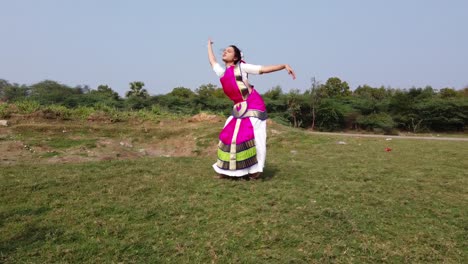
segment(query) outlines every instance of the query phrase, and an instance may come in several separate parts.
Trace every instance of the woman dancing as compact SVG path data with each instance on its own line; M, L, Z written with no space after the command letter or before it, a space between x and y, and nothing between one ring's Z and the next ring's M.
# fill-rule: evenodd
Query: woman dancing
M248 74L258 74L269 73L285 69L295 80L295 73L289 65L285 64L265 66L249 64L245 63L242 59L241 51L236 46L232 45L223 50L222 59L225 65L224 68L217 62L213 52L213 43L210 38L208 41L208 55L209 61L213 69L220 79L224 93L232 100L234 104L232 114L227 120L223 129L220 134L217 155L219 160L212 166L220 178L237 177L242 177L247 176L252 179L258 179L263 171L266 155L266 122L267 116L265 104L259 93L248 83Z

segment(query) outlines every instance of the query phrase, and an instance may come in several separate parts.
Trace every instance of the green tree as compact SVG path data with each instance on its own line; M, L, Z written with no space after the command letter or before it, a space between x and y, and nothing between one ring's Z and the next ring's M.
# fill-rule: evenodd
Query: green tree
M30 92L30 98L35 101L39 102L41 105L58 104L64 104L66 100L71 98L74 95L79 94L79 91L70 87L51 80L46 80L35 84L31 86Z
M216 90L219 89L216 85L212 84L203 84L205 85L201 85L198 89L197 87L196 91L195 91L199 98L205 99L208 98L213 97L217 97L216 94Z
M12 102L17 101L21 101L26 99L28 95L29 91L29 87L28 87L24 85L19 86L21 85L15 83L11 85L8 81L1 79L0 80L0 101Z
M353 99L353 107L359 111L362 115L366 115L375 114L383 112L388 112L388 107L392 94L392 90L384 88L383 86L379 88L374 88L367 85L359 86L354 90L352 95Z
M143 89L144 85L145 85L144 82L136 81L130 83L130 90L126 92L125 96L128 98L131 97L136 97L143 98L145 99L149 97L149 95L146 89Z
M339 98L324 98L321 103L317 111L317 122L318 126L321 130L332 131L338 130L344 128L346 124L346 116L348 116L348 113L352 113L353 109L348 104L344 104Z
M324 91L327 96L329 97L348 96L351 94L349 86L347 82L343 82L337 77L332 77L327 80L327 81L323 86Z
M311 85L310 90L305 93L309 95L309 99L308 101L310 106L312 123L311 126L311 130L314 130L316 125L317 114L317 110L323 97L324 97L324 92L323 85L313 77L311 80Z
M409 130L413 132L417 132L428 129L426 125L429 118L430 117L426 115L422 115L420 110L418 110L419 106L416 106L420 103L429 101L435 98L435 92L432 87L428 86L424 88L419 88L413 87L408 90L397 90L394 94L390 100L389 105L389 112L393 119L397 124L398 128Z
M278 85L265 92L262 97L264 98L268 98L272 100L279 100L283 94L283 92L281 86Z
M96 90L92 90L78 97L78 105L85 106L96 106L97 104L102 105L119 108L123 108L123 102L118 93L112 90L112 88L107 85L99 85Z
M420 121L420 129L435 131L463 131L464 127L468 124L468 100L460 98L455 98L430 98L416 103L414 107L413 113Z
M169 95L181 98L185 98L187 99L194 98L196 95L193 91L188 88L182 87L175 87L169 94Z
M419 88L413 87L408 90L408 96L413 99L411 100L418 101L426 99L431 98L435 95L435 93L434 89L430 86L426 86L425 88Z
M464 88L458 92L461 97L468 97L468 87L466 87Z
M5 100L6 100L5 97L5 91L7 88L11 86L9 82L7 80L1 79L0 80L0 101Z
M358 125L362 128L374 131L377 129L383 130L386 133L384 134L388 134L392 133L392 129L394 128L395 124L391 116L386 113L371 113L373 114L358 117L356 121Z
M164 108L169 110L174 113L189 114L195 114L200 110L196 108L196 95L193 91L188 88L182 87L175 87L170 93L163 95L159 95L155 97L156 103Z
M232 103L230 99L225 95L223 89L216 86L212 84L205 84L196 89L195 106L196 104L197 109L207 111L211 111L224 114L228 116L232 109Z
M301 119L301 105L300 94L298 89L292 89L286 96L287 112L290 120L291 120L293 128L294 127L298 127L302 124Z
M357 97L373 100L382 100L387 98L391 96L391 92L383 87L383 86L379 88L374 88L368 85L364 85L362 86L358 86L354 91L352 94Z
M99 85L95 91L93 89L90 93L96 94L101 96L105 98L109 98L115 100L119 100L120 98L119 94L113 90L110 86L106 85Z
M124 102L125 109L132 110L139 110L143 109L148 108L151 106L150 97L133 96L129 96Z
M287 110L286 99L284 99L285 95L283 93L281 86L277 85L278 86L273 87L261 96L264 100L268 114L271 117L283 124L288 124L289 122L285 113ZM278 120L279 117L282 120Z
M76 94L85 94L90 92L91 90L91 88L87 85L77 85L77 86L72 89L74 89Z
M442 88L439 92L439 96L442 98L451 98L458 97L459 95L455 89L451 88Z

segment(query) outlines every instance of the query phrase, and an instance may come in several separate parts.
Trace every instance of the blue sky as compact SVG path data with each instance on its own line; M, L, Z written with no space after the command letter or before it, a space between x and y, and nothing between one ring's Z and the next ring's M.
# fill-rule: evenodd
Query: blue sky
M163 94L181 86L194 90L203 84L211 83L219 85L219 81L209 65L206 50L207 38L212 37L219 62L222 48L234 43L244 51L246 62L263 65L288 63L296 70L297 78L294 82L285 71L251 77L251 81L261 93L279 84L285 92L294 89L304 90L310 87L312 76L323 83L329 78L335 76L349 83L352 89L364 84L397 88L423 87L429 84L437 89L448 87L459 89L468 86L468 0L359 0L285 1L263 0L210 1L92 0L6 0L0 2L0 79L22 84L31 84L48 79L72 86L87 85L94 89L101 84L107 84L123 96L131 81L143 81L150 95Z

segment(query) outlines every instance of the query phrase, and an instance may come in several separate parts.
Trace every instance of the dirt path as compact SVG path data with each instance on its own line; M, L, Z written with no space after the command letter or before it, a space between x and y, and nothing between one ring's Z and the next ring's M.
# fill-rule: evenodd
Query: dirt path
M427 136L405 136L383 135L364 134L346 133L341 133L321 132L308 132L312 134L323 135L341 136L354 137L367 137L382 138L403 139L408 139L429 140L436 140L457 141L468 141L468 138L454 137L443 137L431 136L433 137Z

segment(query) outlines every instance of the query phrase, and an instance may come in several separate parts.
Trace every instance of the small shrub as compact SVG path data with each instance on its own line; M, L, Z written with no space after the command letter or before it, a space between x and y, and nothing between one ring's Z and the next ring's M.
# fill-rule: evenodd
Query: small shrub
M156 115L151 111L148 111L144 109L137 110L139 111L134 112L137 118L141 120L151 120L155 119Z
M95 109L92 107L81 106L71 110L71 114L73 119L77 119L86 120L89 116L95 112Z
M42 110L46 118L53 119L70 120L72 116L72 112L71 109L61 105L51 105L47 106Z
M0 103L0 118L9 118L11 115L11 109L10 109L8 104L4 103Z
M160 105L152 105L151 108L151 112L156 115L160 115L162 114L162 110Z
M272 113L267 117L279 124L286 126L290 126L290 121L283 115L285 114L279 113Z
M41 106L38 102L29 100L23 100L25 101L20 101L15 103L16 106L19 114L30 114L40 110Z
M393 130L395 126L396 125L391 116L385 113L379 113L377 114L372 114L365 116L359 116L356 121L359 126L365 129L380 133L382 132L386 134L394 134L395 132Z

